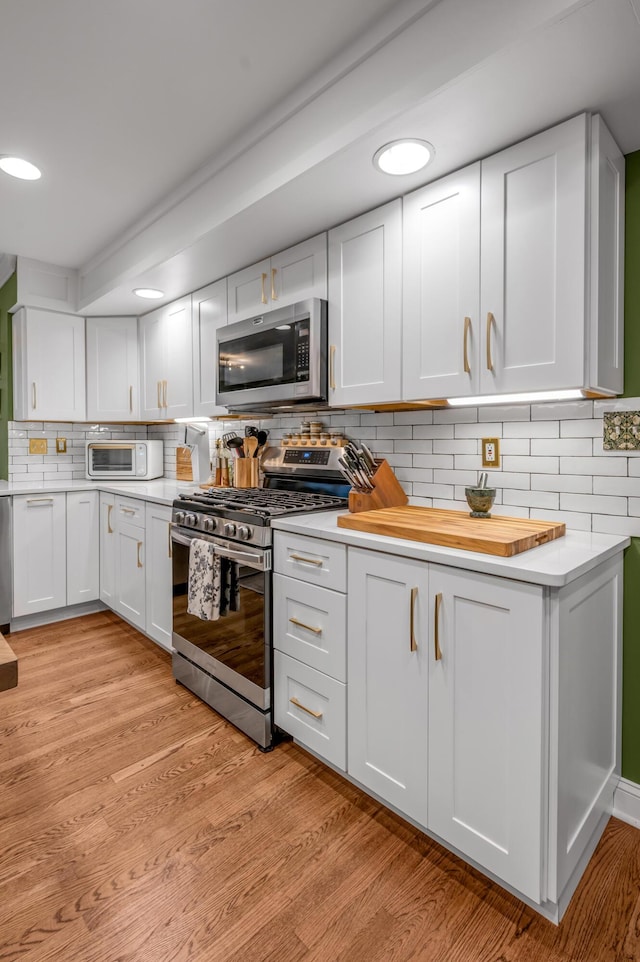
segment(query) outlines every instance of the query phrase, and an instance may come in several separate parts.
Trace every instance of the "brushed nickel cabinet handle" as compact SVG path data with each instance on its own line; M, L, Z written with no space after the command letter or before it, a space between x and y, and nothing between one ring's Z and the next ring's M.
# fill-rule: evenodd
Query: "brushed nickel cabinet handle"
M113 507L114 505L110 504L106 507L108 508L107 513L107 534L114 534L113 529L111 525L111 519Z
M277 272L277 268L271 268L271 300L278 300L275 288L275 277Z
M469 362L468 351L468 337L471 326L471 321L470 317L465 317L464 321L463 344L464 372L471 375L471 370Z
M322 628L308 625L294 617L290 617L289 622L299 627L301 627L317 635L322 634Z
M35 410L37 406L37 392L36 383L35 380L32 384L32 409Z
M438 661L442 659L442 650L440 644L439 630L440 610L442 599L442 593L437 593L435 596L434 631L435 660Z
M321 719L323 716L323 712L317 712L305 706L301 703L294 697L290 698L290 703L317 719Z
M143 565L140 556L140 551L142 547L143 543L139 540L137 543L137 567L142 569Z
M322 567L324 561L317 559L309 558L293 553L289 555L290 559L301 562L317 566Z
M336 346L331 344L330 349L330 386L331 390L336 390L335 375L335 360Z
M133 387L134 386L130 385L129 392L129 408L131 414L133 411Z
M493 364L491 348L491 332L492 326L495 322L494 316L490 311L487 315L486 344L486 366L489 371L493 371Z
M410 594L410 651L415 653L418 649L418 647L415 636L415 606L418 595L418 587L412 587Z
M268 302L265 289L265 283L267 279L267 273L263 272L261 275L261 303L266 305Z

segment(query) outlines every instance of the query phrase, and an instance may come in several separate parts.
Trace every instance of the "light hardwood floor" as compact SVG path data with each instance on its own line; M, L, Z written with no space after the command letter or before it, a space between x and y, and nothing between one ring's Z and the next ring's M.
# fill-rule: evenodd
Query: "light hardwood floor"
M172 679L169 656L109 612L10 635L19 662L19 687L0 696L0 960L12 962L340 962L626 962L640 958L640 832L613 819L562 923L555 927L288 742L266 755Z

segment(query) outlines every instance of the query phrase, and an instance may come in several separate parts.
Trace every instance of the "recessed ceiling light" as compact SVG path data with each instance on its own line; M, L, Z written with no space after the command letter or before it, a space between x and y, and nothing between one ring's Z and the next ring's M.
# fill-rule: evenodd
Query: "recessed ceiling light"
M148 288L137 288L133 290L134 294L140 297L148 299L156 299L164 297L164 292L158 289Z
M426 166L432 159L435 153L434 147L426 141L415 139L402 139L384 145L374 154L373 163L382 172L394 175L405 175L414 173Z
M25 180L38 180L41 176L41 171L34 165L28 161L18 157L3 154L0 158L0 169L6 173L14 177Z

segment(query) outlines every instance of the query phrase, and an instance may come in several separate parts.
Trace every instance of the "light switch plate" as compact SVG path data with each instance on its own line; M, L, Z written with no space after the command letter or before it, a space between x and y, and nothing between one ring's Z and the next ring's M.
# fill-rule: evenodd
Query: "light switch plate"
M492 467L496 468L500 466L500 438L482 438L482 467Z
M67 442L66 438L62 437L58 437L56 440L56 454L65 454L67 450Z
M47 444L48 443L46 438L29 438L29 454L36 455L47 455Z

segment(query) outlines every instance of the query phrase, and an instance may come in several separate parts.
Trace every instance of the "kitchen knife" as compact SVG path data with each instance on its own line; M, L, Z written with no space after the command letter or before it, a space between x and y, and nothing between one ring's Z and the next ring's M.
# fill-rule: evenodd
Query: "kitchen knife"
M357 479L342 457L338 457L338 461L342 473L351 486L359 491L361 487Z

